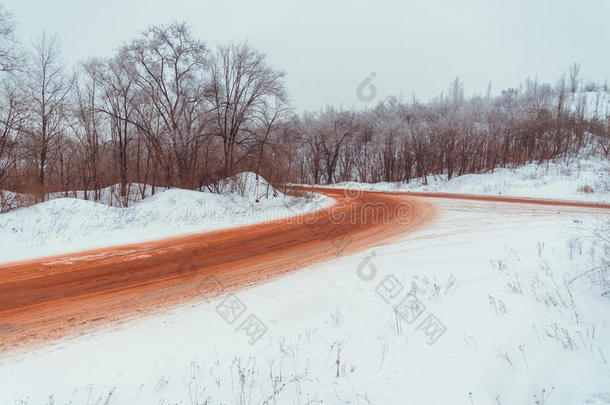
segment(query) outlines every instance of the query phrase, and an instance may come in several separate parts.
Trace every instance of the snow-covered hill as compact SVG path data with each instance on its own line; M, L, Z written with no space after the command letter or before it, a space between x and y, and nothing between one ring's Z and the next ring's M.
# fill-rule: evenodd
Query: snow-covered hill
M584 116L590 119L593 118L597 118L603 120L610 117L610 91L604 91L600 89L599 91L595 91L571 93L568 96L567 100L568 106L572 112L580 112L584 113Z

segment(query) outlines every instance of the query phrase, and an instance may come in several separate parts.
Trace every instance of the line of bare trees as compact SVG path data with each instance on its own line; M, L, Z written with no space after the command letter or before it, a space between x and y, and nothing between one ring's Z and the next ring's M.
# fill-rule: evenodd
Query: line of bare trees
M34 196L33 201L44 201L50 193L84 190L84 197L97 200L103 188L118 183L122 205L128 205L130 184L153 187L177 187L217 191L218 181L241 171L253 171L276 184L289 182L328 183L351 180L367 182L425 180L431 175L453 176L557 158L570 159L585 148L610 156L610 141L607 105L597 100L586 100L580 90L598 90L597 97L608 90L592 84L582 85L579 65L571 66L568 75L553 86L528 80L519 90L509 89L496 96L489 94L465 99L462 84L457 78L446 93L427 104L390 98L363 112L332 108L295 115L288 102L282 73L268 66L263 55L245 43L231 44L212 50L183 23L151 27L107 59L88 59L70 71L62 61L58 37L41 34L26 52L14 38L12 15L0 8L0 210L7 190ZM600 111L585 111L590 105L597 105Z
M263 55L245 43L220 46L213 52L184 24L174 23L169 25L151 27L139 37L119 49L114 57L106 60L91 59L79 64L74 71L69 71L62 62L60 44L57 37L43 34L34 41L32 48L18 63L14 43L5 49L7 57L0 64L4 73L0 107L0 189L34 194L40 202L51 192L85 190L85 198L98 199L101 188L119 182L122 197L126 197L129 183L141 183L156 186L192 188L212 187L216 181L243 170L270 169L273 165L264 163L273 152L269 139L290 113L283 81L284 74L269 67ZM13 37L11 16L4 13L6 31L0 33L7 40Z
M529 80L519 89L509 89L494 97L489 90L487 95L464 98L463 85L457 77L445 94L428 103L403 102L393 97L382 101L373 109L358 113L330 108L314 114L306 114L295 124L302 140L294 158L292 177L303 183L330 183L344 181L385 182L410 181L415 178L425 183L430 175L450 178L468 173L492 171L496 168L521 165L530 162L542 162L554 159L570 159L585 151L610 157L609 92L601 86L595 86L596 92L579 92L579 80L572 67L570 79L561 78L555 86Z

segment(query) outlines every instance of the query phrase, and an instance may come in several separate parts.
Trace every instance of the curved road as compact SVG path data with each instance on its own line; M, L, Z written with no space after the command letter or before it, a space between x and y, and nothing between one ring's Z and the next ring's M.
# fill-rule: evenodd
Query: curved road
M267 223L130 245L126 245L16 263L0 265L0 353L25 345L39 344L47 340L80 333L106 324L129 319L187 301L215 295L268 280L310 264L323 261L381 243L399 234L417 229L434 218L435 211L432 205L416 198L378 193L345 192L341 190L318 190L337 201L329 209Z
M101 249L10 264L0 265L0 353L20 347L40 344L48 340L81 333L111 323L120 322L186 302L216 295L272 279L305 266L386 242L397 235L416 230L433 220L437 213L431 200L417 197L457 198L600 209L610 209L610 205L602 205L497 197L430 194L364 192L336 189L310 189L336 199L332 207L304 215L261 224L136 244Z

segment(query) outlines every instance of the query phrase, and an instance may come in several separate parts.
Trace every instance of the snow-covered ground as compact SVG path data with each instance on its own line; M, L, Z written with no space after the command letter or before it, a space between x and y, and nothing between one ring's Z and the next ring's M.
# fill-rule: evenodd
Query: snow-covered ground
M351 182L340 183L328 187L337 187L356 188L364 190L394 191L443 192L490 195L495 195L549 199L557 199L606 203L610 203L610 161L603 159L590 159L582 158L569 162L547 163L540 165L532 163L512 169L504 168L497 169L492 173L470 174L455 177L448 181L445 176L428 176L426 185L422 179L415 179L408 183L388 183L384 182L370 184Z
M610 297L601 295L610 288L598 267L609 253L593 235L610 215L585 213L577 209L448 200L433 200L443 210L439 219L424 230L383 246L311 267L273 282L89 335L63 341L33 352L13 354L0 362L0 403L37 405L60 404L405 404L610 404ZM254 343L240 325L250 315L256 316L267 328ZM248 308L241 318L229 325L222 305L237 298ZM393 307L401 302L403 317L397 316ZM417 302L407 296L414 291ZM607 238L608 228L599 235Z
M535 206L456 200L429 199L442 210L438 219L426 228L386 245L311 267L272 282L82 336L68 339L28 352L17 352L0 358L0 403L24 405L105 404L354 404L455 404L478 405L610 403L610 276L607 269L610 256L610 213L587 209ZM245 222L262 220L290 200L303 211L325 204L327 200L302 201L280 196L256 203L235 193L225 197L205 193L206 215L193 217L184 213L199 206L201 194L171 189L123 210L80 200L60 199L0 216L2 226L22 224L19 232L28 244L58 247L75 233L95 244L95 239L140 238L143 228L150 239L153 231L170 232L169 224L179 222L175 232L219 226L231 226L239 216ZM566 199L591 199L577 190L580 184L608 184L603 162L580 163L580 170L563 171L560 167L523 168L436 182L429 191L470 192ZM236 321L229 318L225 305L238 299L247 309ZM40 218L68 218L51 226ZM247 326L253 315L259 321L257 330ZM75 220L65 215L74 203ZM45 212L47 204L58 204L57 208Z
M58 195L53 195L50 201L0 214L0 263L24 259L106 246L157 239L183 234L207 231L259 222L269 221L318 209L331 204L332 200L322 196L298 197L285 195L267 184L263 178L256 179L254 173L243 173L222 185L226 192L222 194L179 189L157 190L156 194L124 208L76 198L62 198ZM109 204L116 201L110 187L102 192L102 200Z
M584 91L573 93L568 93L567 102L568 107L571 111L576 113L580 112L584 113L584 116L588 118L597 118L603 120L610 116L610 91L604 91L601 89L598 91L590 91L588 92Z

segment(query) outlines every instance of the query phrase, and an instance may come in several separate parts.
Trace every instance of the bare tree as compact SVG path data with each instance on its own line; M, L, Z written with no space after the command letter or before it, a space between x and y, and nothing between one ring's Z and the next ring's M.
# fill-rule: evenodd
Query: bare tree
M48 155L55 139L66 129L66 123L65 109L69 93L74 79L67 75L61 59L61 46L57 37L42 33L34 43L35 52L31 57L31 67L27 76L27 94L31 104L32 120L28 129L32 142L32 151L37 158L38 170L38 181L42 199L45 200L46 172Z
M257 179L260 172L263 160L264 152L271 134L282 125L283 121L291 112L284 99L279 97L272 100L274 106L270 107L265 103L261 104L262 109L258 115L257 119L259 120L258 131L258 137L257 141L259 150L256 166L256 173Z
M5 7L0 3L0 72L8 72L18 70L23 67L23 58L18 47L18 42L15 37L14 32L15 25L12 13L4 8Z
M321 139L321 143L323 154L323 158L326 174L326 182L330 183L334 182L336 169L340 154L345 145L356 132L358 128L354 113L342 110L338 111L332 108L328 108L321 114L321 119L323 123L323 135Z
M74 87L74 97L72 109L73 120L70 125L81 147L82 155L82 163L81 176L83 180L82 184L86 199L88 199L88 191L92 184L94 191L94 199L99 201L101 184L100 171L104 128L103 121L99 107L101 95L101 79L100 68L101 62L97 60L90 60L81 66L81 71Z
M568 76L569 80L570 92L574 94L577 90L578 91L580 79L579 77L580 73L580 64L576 63L574 63L574 64L570 66Z
M233 173L234 166L250 152L248 148L251 140L252 132L244 130L246 126L250 125L266 111L268 100L276 98L283 100L285 96L285 90L283 82L284 73L272 70L265 62L265 56L251 48L247 44L243 43L238 45L233 44L223 47L219 47L211 65L212 81L209 91L209 95L212 105L214 133L222 139L223 147L223 164L222 175L226 176ZM242 148L244 152L240 156L236 156L236 148Z
M2 99L0 102L0 190L4 189L10 171L16 167L25 156L23 146L19 143L21 139L27 119L27 111L23 94L21 94L13 80L5 80L2 84L1 90Z
M300 129L303 139L304 151L302 154L302 171L305 172L301 174L302 181L310 181L317 185L321 182L323 166L323 132L320 128L321 126L316 113L305 113L301 122ZM306 170L310 173L310 177L305 174Z
M109 116L110 124L110 134L112 142L114 155L118 160L120 187L120 196L124 207L128 205L127 191L128 175L128 165L129 149L133 132L131 128L134 117L134 111L138 99L134 75L129 73L126 63L119 58L114 58L105 65L96 64L95 68L99 72L103 96L103 100L100 104L100 110Z
M193 187L195 178L194 171L197 162L199 145L204 134L205 122L205 89L207 85L207 48L204 43L194 38L188 27L183 23L174 23L167 26L154 26L147 30L142 37L122 48L120 57L127 62L132 64L131 72L140 91L148 103L137 103L136 110L140 119L134 122L160 152L164 142L157 137L160 135L169 137L167 143L169 156L165 156L167 165L170 161L175 161L178 180L182 186ZM145 122L153 111L159 117L158 122L161 126L160 131L153 131ZM168 172L166 182L170 181Z

